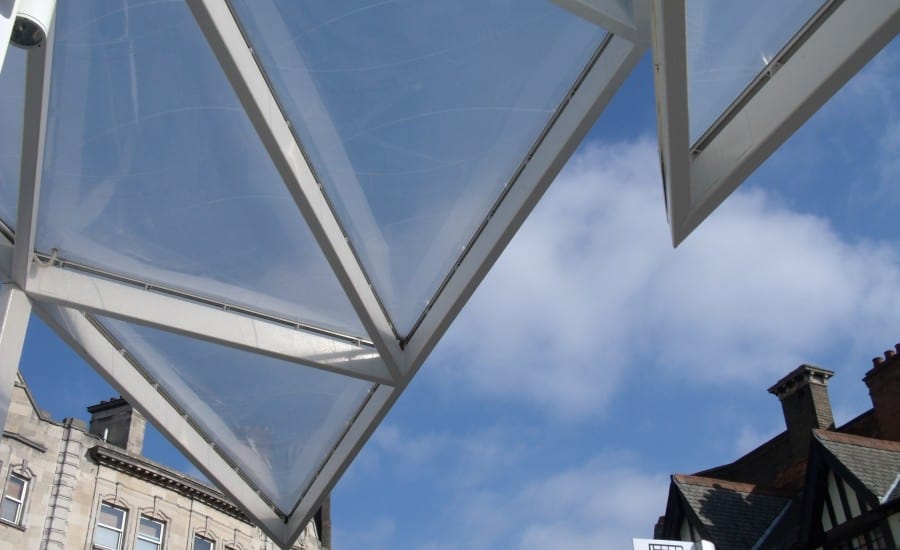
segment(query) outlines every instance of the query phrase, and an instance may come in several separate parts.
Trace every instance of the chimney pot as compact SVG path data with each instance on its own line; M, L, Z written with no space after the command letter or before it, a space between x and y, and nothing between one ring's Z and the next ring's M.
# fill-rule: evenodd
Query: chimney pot
M834 372L816 366L803 364L792 371L767 390L780 399L793 455L805 458L808 452L813 429L834 429L834 421L827 389L828 380L833 376Z
M880 438L896 441L900 441L900 362L897 351L885 352L885 360L875 362L873 368L867 372L863 380L868 387L873 406L873 411L878 427L878 434ZM895 349L900 348L899 344Z

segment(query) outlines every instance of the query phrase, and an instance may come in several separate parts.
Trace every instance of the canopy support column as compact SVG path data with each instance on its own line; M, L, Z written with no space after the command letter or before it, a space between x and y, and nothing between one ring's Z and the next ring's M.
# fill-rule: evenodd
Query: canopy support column
M0 427L5 426L25 338L31 311L31 305L24 292L10 284L5 284L0 292Z
M34 247L41 182L52 64L53 30L51 26L43 43L29 49L27 58L22 143L21 165L14 252L11 275L14 282L24 289L26 277L34 256Z

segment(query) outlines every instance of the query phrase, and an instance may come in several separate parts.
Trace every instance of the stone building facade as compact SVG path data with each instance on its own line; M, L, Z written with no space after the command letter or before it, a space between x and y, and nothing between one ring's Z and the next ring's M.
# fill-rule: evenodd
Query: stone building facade
M0 503L0 550L47 549L172 550L268 550L278 548L261 530L256 527L218 490L141 455L146 420L123 399L115 399L87 408L92 415L89 427L77 418L56 422L38 407L20 375L16 383L0 448L0 476L3 491ZM326 503L292 548L307 550L327 548L330 544L330 520Z

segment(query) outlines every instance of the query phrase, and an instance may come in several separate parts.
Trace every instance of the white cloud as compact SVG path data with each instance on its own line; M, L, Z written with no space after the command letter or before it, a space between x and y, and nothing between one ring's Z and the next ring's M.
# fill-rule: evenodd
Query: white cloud
M408 466L417 466L432 460L447 446L450 440L446 434L427 434L414 438L410 437L403 433L398 426L391 424L386 424L379 427L372 439L372 445L382 452L394 455L404 462L404 468Z
M417 476L430 477L438 473L445 484L457 488L476 486L489 481L505 469L518 463L524 452L522 440L527 439L523 429L503 427L490 427L459 434L444 432L432 432L411 434L395 424L386 424L379 427L372 439L372 453L380 468L390 468L399 475L408 478ZM445 467L449 463L453 467Z
M479 393L526 403L563 418L601 413L632 368L697 383L745 381L769 383L800 362L812 361L840 350L879 349L893 338L890 330L900 319L900 274L897 250L882 244L843 241L824 219L791 211L770 194L757 190L736 193L677 250L671 248L665 219L655 143L647 140L636 143L587 147L572 160L474 296L437 351L435 363L447 363L439 375L445 380Z
M332 536L335 548L367 548L372 549L391 548L393 545L391 541L396 535L396 523L392 519L381 517L368 524L364 528L356 529L350 529L339 523L334 524Z
M626 451L601 451L567 466L540 464L533 440L527 449L521 445L523 434L519 428L490 427L470 433L416 433L391 424L380 429L367 453L377 455L382 468L376 473L383 479L415 477L442 481L430 481L427 501L429 521L426 525L416 525L402 509L391 509L388 514L407 518L404 525L396 525L386 517L373 519L370 525L359 526L356 531L335 532L336 546L358 547L357 542L365 542L367 548L394 548L403 539L402 546L433 550L460 548L552 548L561 549L600 548L626 548L633 537L650 537L658 516L664 513L669 480L668 474L644 470L642 457Z
M756 426L745 425L740 430L734 446L734 452L736 456L742 456L755 449L772 438L785 430L784 424L779 424L770 426L765 429L760 429Z
M426 547L433 548L489 548L512 547L524 550L550 548L562 550L592 548L627 548L634 537L650 538L658 516L664 513L669 479L667 474L644 471L636 466L638 458L629 453L600 453L575 467L541 475L534 472L521 476L519 489L509 492L493 487L460 491L453 500L447 520L452 528L452 534L443 533Z
M524 549L544 549L627 548L632 538L651 538L657 517L665 511L668 475L646 473L628 464L635 458L626 456L600 456L579 467L530 484L516 497L516 504L521 510L529 510L530 518L520 537L518 547Z
M900 110L897 105L897 91L900 87L900 42L894 41L873 59L836 94L790 141L792 147L802 149L802 158L798 160L798 155L782 155L780 163L794 168L797 180L803 180L815 189L821 189L822 180L832 180L852 190L845 198L851 211L890 214L900 202L896 186L900 172Z

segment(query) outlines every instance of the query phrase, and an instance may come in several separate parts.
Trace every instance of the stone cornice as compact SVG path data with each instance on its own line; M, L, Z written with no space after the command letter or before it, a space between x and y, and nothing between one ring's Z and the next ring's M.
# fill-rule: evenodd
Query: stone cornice
M244 522L249 523L249 519L224 494L185 475L148 460L135 456L115 447L100 445L96 445L89 450L90 456L98 463L194 499Z

